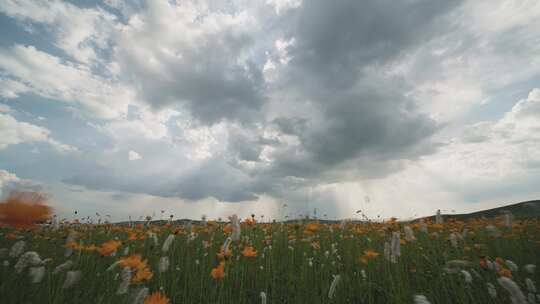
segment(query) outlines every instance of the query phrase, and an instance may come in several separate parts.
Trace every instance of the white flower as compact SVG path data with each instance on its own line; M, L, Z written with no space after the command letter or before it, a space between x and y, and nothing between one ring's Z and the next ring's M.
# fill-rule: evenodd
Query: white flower
M68 271L66 275L66 279L65 280L62 288L65 289L71 288L73 285L77 284L80 279L82 275L81 271L77 270L78 271Z
M536 267L536 265L532 264L528 264L524 266L525 271L531 274L534 274Z
M501 277L498 279L498 283L510 293L510 297L512 304L527 304L527 301L519 286L512 280L506 277Z
M232 229L231 235L231 239L234 241L236 241L240 240L241 232L241 228L239 219L237 215L235 214L230 217Z
M362 279L365 281L367 279L367 275L364 269L362 269L361 272Z
M414 235L414 233L411 227L409 226L405 226L404 229L405 234L405 238L408 242L412 242L417 240L416 239Z
M511 228L512 226L512 216L511 212L507 211L503 216L504 221L504 225Z
M415 295L414 298L414 303L417 304L430 304L430 303L424 295Z
M145 299L148 295L149 293L149 289L145 287L143 288L141 288L137 293L133 302L133 304L143 304Z
M164 256L160 258L158 268L160 273L166 272L169 268L170 264L169 258L166 256Z
M175 237L174 234L170 234L164 242L162 248L162 252L167 253L171 245L174 240Z
M512 272L517 272L519 269L517 265L512 261L510 260L506 260L505 263Z
M14 267L17 273L21 273L27 266L35 266L41 264L41 259L37 253L33 251L30 251L25 253L21 256L20 257L18 261L15 265Z
M486 283L487 290L489 295L490 295L491 298L496 298L497 296L497 292L495 286L491 283L487 282L489 283Z
M339 283L340 279L341 278L339 274L337 275L333 275L333 280L330 286L328 294L328 298L331 299L333 298L337 284Z
M53 270L52 274L54 275L69 269L73 266L73 262L70 260L69 260L65 262L64 263L59 265Z
M529 278L526 278L525 281L527 288L528 291L534 293L536 293L537 289L536 291L535 283Z
M131 281L132 275L131 269L128 267L124 267L121 273L121 281L116 293L118 295L122 295L127 293Z
M19 240L21 241L17 241L11 248L9 255L9 257L14 258L20 256L23 252L26 245L26 242L23 240Z
M390 260L391 248L390 242L385 242L384 245L384 249L383 253L386 259L389 260Z
M266 294L265 292L260 292L261 304L266 304L267 299Z
M45 268L44 266L41 266L37 267L31 267L29 271L29 275L31 278L32 283L40 283L42 280L44 276L45 272Z
M468 283L472 283L472 278L471 274L467 271L465 270L461 270L461 272L464 276L465 282Z
M452 232L449 237L450 242L453 248L457 248L458 246L458 242L457 238L456 233Z

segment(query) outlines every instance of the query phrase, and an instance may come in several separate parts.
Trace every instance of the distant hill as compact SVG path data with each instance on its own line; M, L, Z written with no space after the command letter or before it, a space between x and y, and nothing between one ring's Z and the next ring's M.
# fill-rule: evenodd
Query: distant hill
M489 218L493 218L501 215L507 212L511 212L515 219L536 218L540 218L540 200L530 200L532 201L527 201L509 205L470 213L462 214L443 214L444 217L449 218L447 217L455 218L459 220L465 220L482 217ZM429 217L424 217L427 219L433 219L434 215Z

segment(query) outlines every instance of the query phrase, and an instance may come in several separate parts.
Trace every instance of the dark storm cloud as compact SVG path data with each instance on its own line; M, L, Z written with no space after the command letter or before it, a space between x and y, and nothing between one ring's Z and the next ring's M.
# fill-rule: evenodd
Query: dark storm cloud
M138 193L195 200L213 197L219 200L232 202L256 200L262 193L277 197L287 197L289 193L320 184L384 176L402 168L401 162L431 153L437 148L430 138L438 128L435 122L419 112L414 100L406 96L408 89L405 80L385 75L379 69L411 50L417 44L430 39L447 26L442 16L457 5L457 1L305 1L303 6L276 18L272 26L264 26L269 32L248 31L233 26L200 33L189 43L177 38L177 32L165 27L173 20L167 13L167 8L149 4L139 16L142 21L141 26L125 30L131 34L119 37L115 44L113 57L117 60L122 72L119 77L136 87L139 97L156 108L179 107L187 110L201 126L227 121L236 126L227 125L227 138L220 143L227 145L224 152L174 172L154 170L148 158L155 152L142 153L144 160L121 171L100 166L66 177L64 182L93 189ZM264 82L261 58L248 56L266 36L295 40L286 49L290 62L279 66L275 83ZM273 90L281 91L280 101L288 115L270 117L267 107L271 107ZM197 27L202 18L189 26ZM267 135L273 132L279 133L274 137ZM282 137L294 138L293 143ZM131 110L129 117L137 115Z
M257 196L252 187L253 181L243 172L233 167L225 160L215 158L207 161L185 172L164 178L160 175L150 175L130 176L118 174L107 168L103 167L64 179L65 184L81 185L89 189L105 191L120 191L130 193L143 193L163 197L177 197L189 200L198 200L210 197L223 201L234 202L256 200Z
M435 122L418 111L415 101L405 95L408 89L405 80L384 75L378 70L412 49L416 44L428 40L449 26L442 16L458 5L461 1L305 1L286 29L286 39L294 42L285 48L290 59L288 65L282 68L278 87L286 92L294 92L294 98L283 103L293 111L286 117L277 117L271 122L284 134L296 136L299 141L299 146L284 148L274 154L276 158L271 166L272 176L288 176L312 178L314 183L324 182L327 174L344 178L362 176L381 176L400 168L396 161L404 160L435 152L436 144L430 142L430 137L439 128ZM298 98L311 101L307 111L294 113L294 103ZM349 167L352 163L359 167Z
M288 80L307 83L309 90L346 89L353 85L361 75L361 70L369 65L382 64L407 51L408 46L431 39L433 34L448 26L440 17L462 2L457 0L451 1L356 1L352 0L334 1L314 0L316 1L305 1L298 13L298 20L289 31L288 36L295 39L295 43L288 50L292 58L290 63L292 74Z

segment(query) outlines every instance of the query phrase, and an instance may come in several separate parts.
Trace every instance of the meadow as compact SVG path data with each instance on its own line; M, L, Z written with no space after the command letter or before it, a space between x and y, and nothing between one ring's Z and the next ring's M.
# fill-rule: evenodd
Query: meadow
M46 225L3 225L0 230L0 302L5 303L522 303L540 303L540 297L535 285L540 279L536 266L540 261L540 222L536 219L513 221L509 215L491 220L478 218L463 222L449 218L403 223L393 219L383 222L351 222L331 223L313 220L301 220L284 223L258 223L254 218L240 219L234 216L227 222L205 221L197 224L157 223L151 221L121 225L72 222L56 222Z

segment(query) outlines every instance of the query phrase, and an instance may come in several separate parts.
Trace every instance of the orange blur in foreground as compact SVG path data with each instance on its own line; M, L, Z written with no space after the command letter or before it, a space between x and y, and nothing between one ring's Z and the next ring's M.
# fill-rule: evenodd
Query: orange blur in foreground
M52 208L46 205L46 197L43 193L28 191L13 191L9 194L8 198L0 202L0 223L5 224L19 228L29 227L36 223L41 223L51 218L52 212Z

